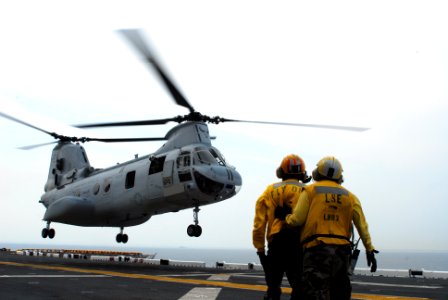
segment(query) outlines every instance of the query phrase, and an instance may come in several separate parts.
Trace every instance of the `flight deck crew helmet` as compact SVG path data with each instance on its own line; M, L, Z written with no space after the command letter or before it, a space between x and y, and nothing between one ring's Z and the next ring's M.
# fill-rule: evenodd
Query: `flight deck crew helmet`
M317 167L313 171L312 175L314 180L318 181L326 179L341 183L343 182L343 178L342 173L343 171L342 166L339 160L332 156L328 156L321 159L317 164Z
M306 178L306 173L305 164L302 158L301 159L298 155L292 154L290 154L283 158L283 159L279 167L277 168L276 173L277 177L283 179L293 178L302 179Z

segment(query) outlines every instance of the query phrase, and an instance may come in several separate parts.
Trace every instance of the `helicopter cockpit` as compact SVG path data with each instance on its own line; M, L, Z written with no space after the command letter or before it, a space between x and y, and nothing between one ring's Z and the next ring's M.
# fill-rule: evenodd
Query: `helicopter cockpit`
M189 151L182 151L177 158L176 163L178 173L180 182L190 181L194 179L199 190L203 193L215 198L215 201L220 201L228 198L236 194L240 190L242 183L241 177L234 167L229 165L219 150L213 147L209 147L200 146L194 148Z
M218 149L212 147L208 148L204 147L197 147L193 153L193 164L195 165L199 165L204 164L213 165L217 164L222 166L226 166L226 164L225 160L223 156L219 151Z

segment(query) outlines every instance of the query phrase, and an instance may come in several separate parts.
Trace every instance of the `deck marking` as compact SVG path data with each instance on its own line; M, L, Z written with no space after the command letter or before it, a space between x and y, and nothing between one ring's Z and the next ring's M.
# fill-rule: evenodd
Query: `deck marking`
M214 281L228 281L231 275L232 274L215 274L211 276L207 279L209 280Z
M409 297L381 295L367 294L352 294L352 298L350 299L357 300L430 300L429 298Z
M32 275L0 275L0 278L98 278L102 277L103 278L110 277L112 276L106 275L36 275L30 274Z
M221 288L202 288L196 287L191 290L186 294L180 298L178 299L181 300L193 300L197 299L206 300L213 300L217 299L219 292L220 294Z
M352 284L362 285L379 286L395 287L412 288L430 289L434 289L443 288L440 286L432 286L416 285L412 285L394 284L384 283L366 282L361 282L353 281Z
M249 290L262 291L266 291L266 285L261 285L243 284L227 282L184 278L175 278L171 277L142 274L125 273L121 272L92 269L85 269L74 267L68 267L56 265L31 264L10 262L0 261L0 265L5 265L21 267L26 267L39 269L52 270L83 273L87 273L112 276L129 278L150 280L166 282L180 283L198 285L221 287ZM369 300L392 299L409 300L426 300L429 298L415 298L395 296L367 295L369 294L352 294L352 298L355 299ZM290 294L291 292L291 288L283 287L282 292Z

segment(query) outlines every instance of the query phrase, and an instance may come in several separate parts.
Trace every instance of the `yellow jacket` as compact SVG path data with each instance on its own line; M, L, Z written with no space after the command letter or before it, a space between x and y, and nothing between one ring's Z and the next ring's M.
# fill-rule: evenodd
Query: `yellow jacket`
M301 236L301 241L305 249L322 243L333 245L340 245L349 244L351 233L350 227L353 222L367 251L372 251L374 248L372 244L366 220L359 200L356 196L340 185L332 181L327 180L323 180L307 186L301 195L292 214L286 217L287 224L294 226L303 226Z
M279 232L284 226L285 222L275 218L274 215L275 208L279 205L281 206L286 205L292 208L295 206L302 191L304 186L300 181L293 179L290 179L269 185L263 193L258 199L256 203L253 233L253 244L257 251L265 251L265 241L271 242L274 234Z

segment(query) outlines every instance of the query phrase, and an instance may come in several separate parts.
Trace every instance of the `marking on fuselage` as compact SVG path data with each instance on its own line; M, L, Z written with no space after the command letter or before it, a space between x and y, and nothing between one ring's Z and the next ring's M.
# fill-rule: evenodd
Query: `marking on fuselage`
M67 271L68 272L87 273L101 275L121 277L127 278L142 279L166 282L200 285L220 287L259 291L266 291L266 285L258 285L234 283L230 282L216 281L186 278L175 278L171 277L142 274L125 273L121 272L92 269L85 269L74 267L55 266L39 264L31 264L10 262L0 261L0 265L7 265L12 266L33 268L47 270ZM408 300L427 300L428 298L405 297L395 296L374 295L364 294L356 294L352 293L352 299L369 300L391 299ZM281 292L289 294L291 293L291 288L283 287Z
M209 300L215 300L218 296L221 290L221 288L202 288L196 287L191 290L186 294L180 298L178 299L181 300L192 300L196 299Z

